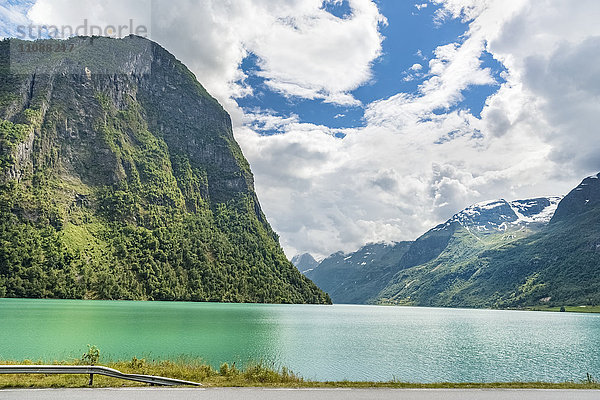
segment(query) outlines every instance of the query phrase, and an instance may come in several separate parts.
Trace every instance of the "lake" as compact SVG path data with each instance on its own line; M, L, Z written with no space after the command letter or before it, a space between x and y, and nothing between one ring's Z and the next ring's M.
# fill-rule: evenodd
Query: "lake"
M260 360L288 367L308 380L396 380L416 382L561 381L583 379L587 372L600 377L600 315L590 314L396 307L338 305L328 306L101 301L0 299L0 359L60 360L80 357L89 344L99 346L103 360L140 358L163 359L190 356L200 358L217 367L223 362L242 364Z

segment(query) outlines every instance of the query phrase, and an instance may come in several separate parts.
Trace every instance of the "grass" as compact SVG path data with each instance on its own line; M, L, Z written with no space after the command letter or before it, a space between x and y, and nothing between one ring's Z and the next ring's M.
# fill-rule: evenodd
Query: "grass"
M585 379L579 382L550 383L544 382L508 382L486 383L413 383L396 381L382 382L354 382L350 381L324 382L307 381L285 368L275 368L262 363L251 364L241 371L234 365L223 364L218 371L209 365L197 360L155 361L134 358L129 361L110 362L102 365L127 373L154 375L203 383L204 387L245 387L328 388L452 388L463 389L467 388L546 389L600 389L600 384L588 374ZM0 389L15 388L79 388L88 387L89 375L52 375L8 374L0 376ZM95 375L93 387L124 387L149 386L145 384ZM26 360L21 362L9 361L0 361L3 365L43 364ZM70 362L54 362L55 365L66 365L81 364L77 359Z
M600 306L564 306L565 313L566 312L589 313L600 313ZM562 307L556 306L558 307L536 307L531 307L527 310L535 311L539 311L560 312Z

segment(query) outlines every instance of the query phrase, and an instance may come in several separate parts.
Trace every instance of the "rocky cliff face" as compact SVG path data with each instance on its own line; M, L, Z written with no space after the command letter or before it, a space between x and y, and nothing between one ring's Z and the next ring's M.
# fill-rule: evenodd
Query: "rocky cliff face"
M11 60L11 70L19 73L12 76L12 89L5 92L17 98L2 108L0 116L5 120L32 123L23 113L30 111L40 128L43 123L52 128L53 139L61 142L61 151L58 155L61 167L74 174L86 183L114 184L126 176L124 160L115 153L98 123L110 122L111 112L138 112L148 130L161 139L173 154L184 154L205 171L208 182L205 189L215 202L225 202L239 193L253 193L253 181L248 165L234 139L229 116L217 102L208 94L183 65L164 49L142 38L130 37L120 42L102 38L73 38L74 50L67 56L29 59L22 55L23 59ZM19 143L12 176L18 176L32 169L32 153L27 151L33 142L33 133L26 141ZM97 60L106 56L111 58L98 65ZM19 53L13 43L11 57Z
M36 297L75 297L278 302L327 302L329 298L292 266L286 259L258 204L250 168L234 138L229 115L201 86L190 71L163 48L147 40L133 36L120 40L104 38L74 38L65 42L39 41L39 46L66 46L70 52L20 53L18 40L5 41L0 44L0 188L3 223L0 238L4 243L0 253L0 295Z

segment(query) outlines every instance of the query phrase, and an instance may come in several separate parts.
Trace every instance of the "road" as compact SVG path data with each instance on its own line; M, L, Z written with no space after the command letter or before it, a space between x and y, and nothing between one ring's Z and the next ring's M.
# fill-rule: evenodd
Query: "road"
M600 390L504 390L478 389L474 390L452 389L277 389L243 388L173 389L141 388L105 389L98 389L20 389L0 390L0 400L77 400L81 399L92 400L168 400L172 399L183 400L300 400L399 400L554 400L600 400Z

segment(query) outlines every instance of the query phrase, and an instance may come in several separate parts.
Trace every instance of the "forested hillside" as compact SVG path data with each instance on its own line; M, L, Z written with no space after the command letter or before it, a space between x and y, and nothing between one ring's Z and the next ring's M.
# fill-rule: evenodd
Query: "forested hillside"
M287 260L260 207L255 191L251 170L235 140L228 114L204 89L187 68L157 44L134 36L119 40L104 38L75 38L61 44L72 45L72 51L25 54L18 52L18 40L0 42L0 296L17 297L171 300L246 302L326 303L331 300ZM39 41L39 45L58 46L56 41Z

